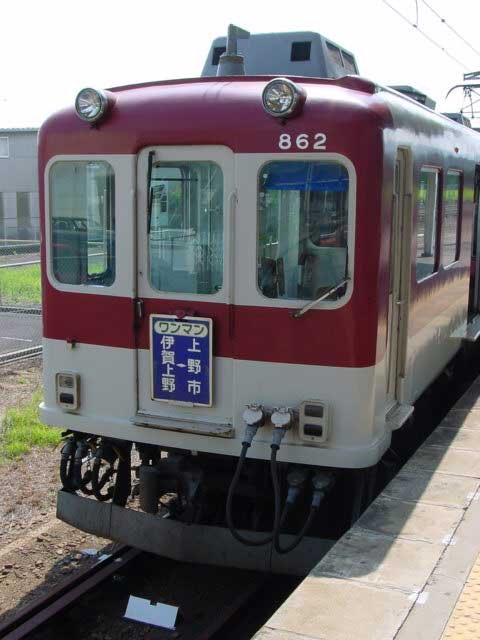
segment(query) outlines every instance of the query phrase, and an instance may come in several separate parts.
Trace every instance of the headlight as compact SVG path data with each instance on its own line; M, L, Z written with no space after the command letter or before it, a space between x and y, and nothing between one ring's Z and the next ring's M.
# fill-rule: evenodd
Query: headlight
M305 92L291 81L284 78L278 78L269 82L264 89L262 95L263 108L271 115L277 117L290 117L299 111L305 100Z
M75 102L75 108L78 116L83 120L87 122L94 123L100 120L106 113L108 106L108 97L104 91L91 88L85 88L80 91L77 96Z

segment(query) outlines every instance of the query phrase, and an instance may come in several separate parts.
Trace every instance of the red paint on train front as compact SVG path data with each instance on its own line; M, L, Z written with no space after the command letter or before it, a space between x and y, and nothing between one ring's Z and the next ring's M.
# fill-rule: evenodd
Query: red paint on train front
M223 145L239 153L278 153L279 133L288 132L293 139L302 132L312 135L319 129L327 136L329 153L342 154L352 162L356 170L355 283L351 299L342 307L329 310L312 310L300 320L293 319L288 309L238 306L234 308L206 302L146 300L145 314L174 312L178 308L188 308L198 315L212 317L216 327L215 355L242 359L349 367L368 367L383 357L384 350L377 348L377 332L380 301L377 287L381 233L382 166L383 162L382 129L391 125L389 111L373 91L373 85L360 79L346 79L342 81L297 79L309 92L302 116L283 122L271 117L262 109L261 94L266 81L258 78L197 80L118 90L114 109L104 123L94 128L79 120L72 107L48 119L41 129L39 143L39 168L42 176L49 159L57 155L94 154L137 154L143 147L158 145ZM132 299L90 294L60 292L50 283L43 268L44 337L55 339L72 339L91 344L132 348L135 343ZM148 330L145 321L139 328L138 346L148 348ZM42 231L45 235L44 192L41 184Z

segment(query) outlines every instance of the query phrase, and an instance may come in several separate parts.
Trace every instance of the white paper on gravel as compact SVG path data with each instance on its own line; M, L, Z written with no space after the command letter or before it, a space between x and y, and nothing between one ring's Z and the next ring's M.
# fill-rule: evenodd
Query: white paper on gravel
M124 617L133 620L169 629L174 630L178 611L178 607L165 604L152 602L146 599L134 596L130 596Z

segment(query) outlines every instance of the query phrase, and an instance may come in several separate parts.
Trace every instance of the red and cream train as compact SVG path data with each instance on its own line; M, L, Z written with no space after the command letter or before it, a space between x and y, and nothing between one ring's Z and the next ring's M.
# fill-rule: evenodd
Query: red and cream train
M42 231L45 395L40 414L44 423L66 427L70 433L62 453L58 516L85 530L186 560L293 571L308 567L328 543L331 513L358 511L371 473L390 445L392 435L411 415L415 402L460 349L463 338L474 330L478 301L478 263L469 269L479 209L480 135L393 90L359 77L353 55L324 38L310 33L256 35L239 43L246 57L244 76L235 40L248 34L231 28L228 41L215 40L202 77L80 92L75 106L51 116L40 130L39 155ZM132 465L136 470L140 506L130 497Z

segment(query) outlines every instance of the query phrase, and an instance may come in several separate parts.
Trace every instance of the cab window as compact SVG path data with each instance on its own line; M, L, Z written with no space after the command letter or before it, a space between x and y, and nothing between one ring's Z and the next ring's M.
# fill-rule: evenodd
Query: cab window
M264 296L271 298L314 300L324 295L330 300L338 299L345 294L348 274L348 250L347 245L349 178L347 169L339 163L315 161L282 161L268 163L260 170L259 183L257 255L257 276L258 288Z
M50 231L51 247L50 258L53 274L58 282L67 284L80 285L90 284L100 286L110 286L115 278L115 218L114 173L112 168L107 162L73 161L62 161L54 164L51 169L49 178L50 192Z
M214 294L221 290L223 283L223 175L219 166L211 162L177 162L173 163L156 163L152 168L149 189L148 235L149 257L149 274L152 287L163 292L195 294Z

